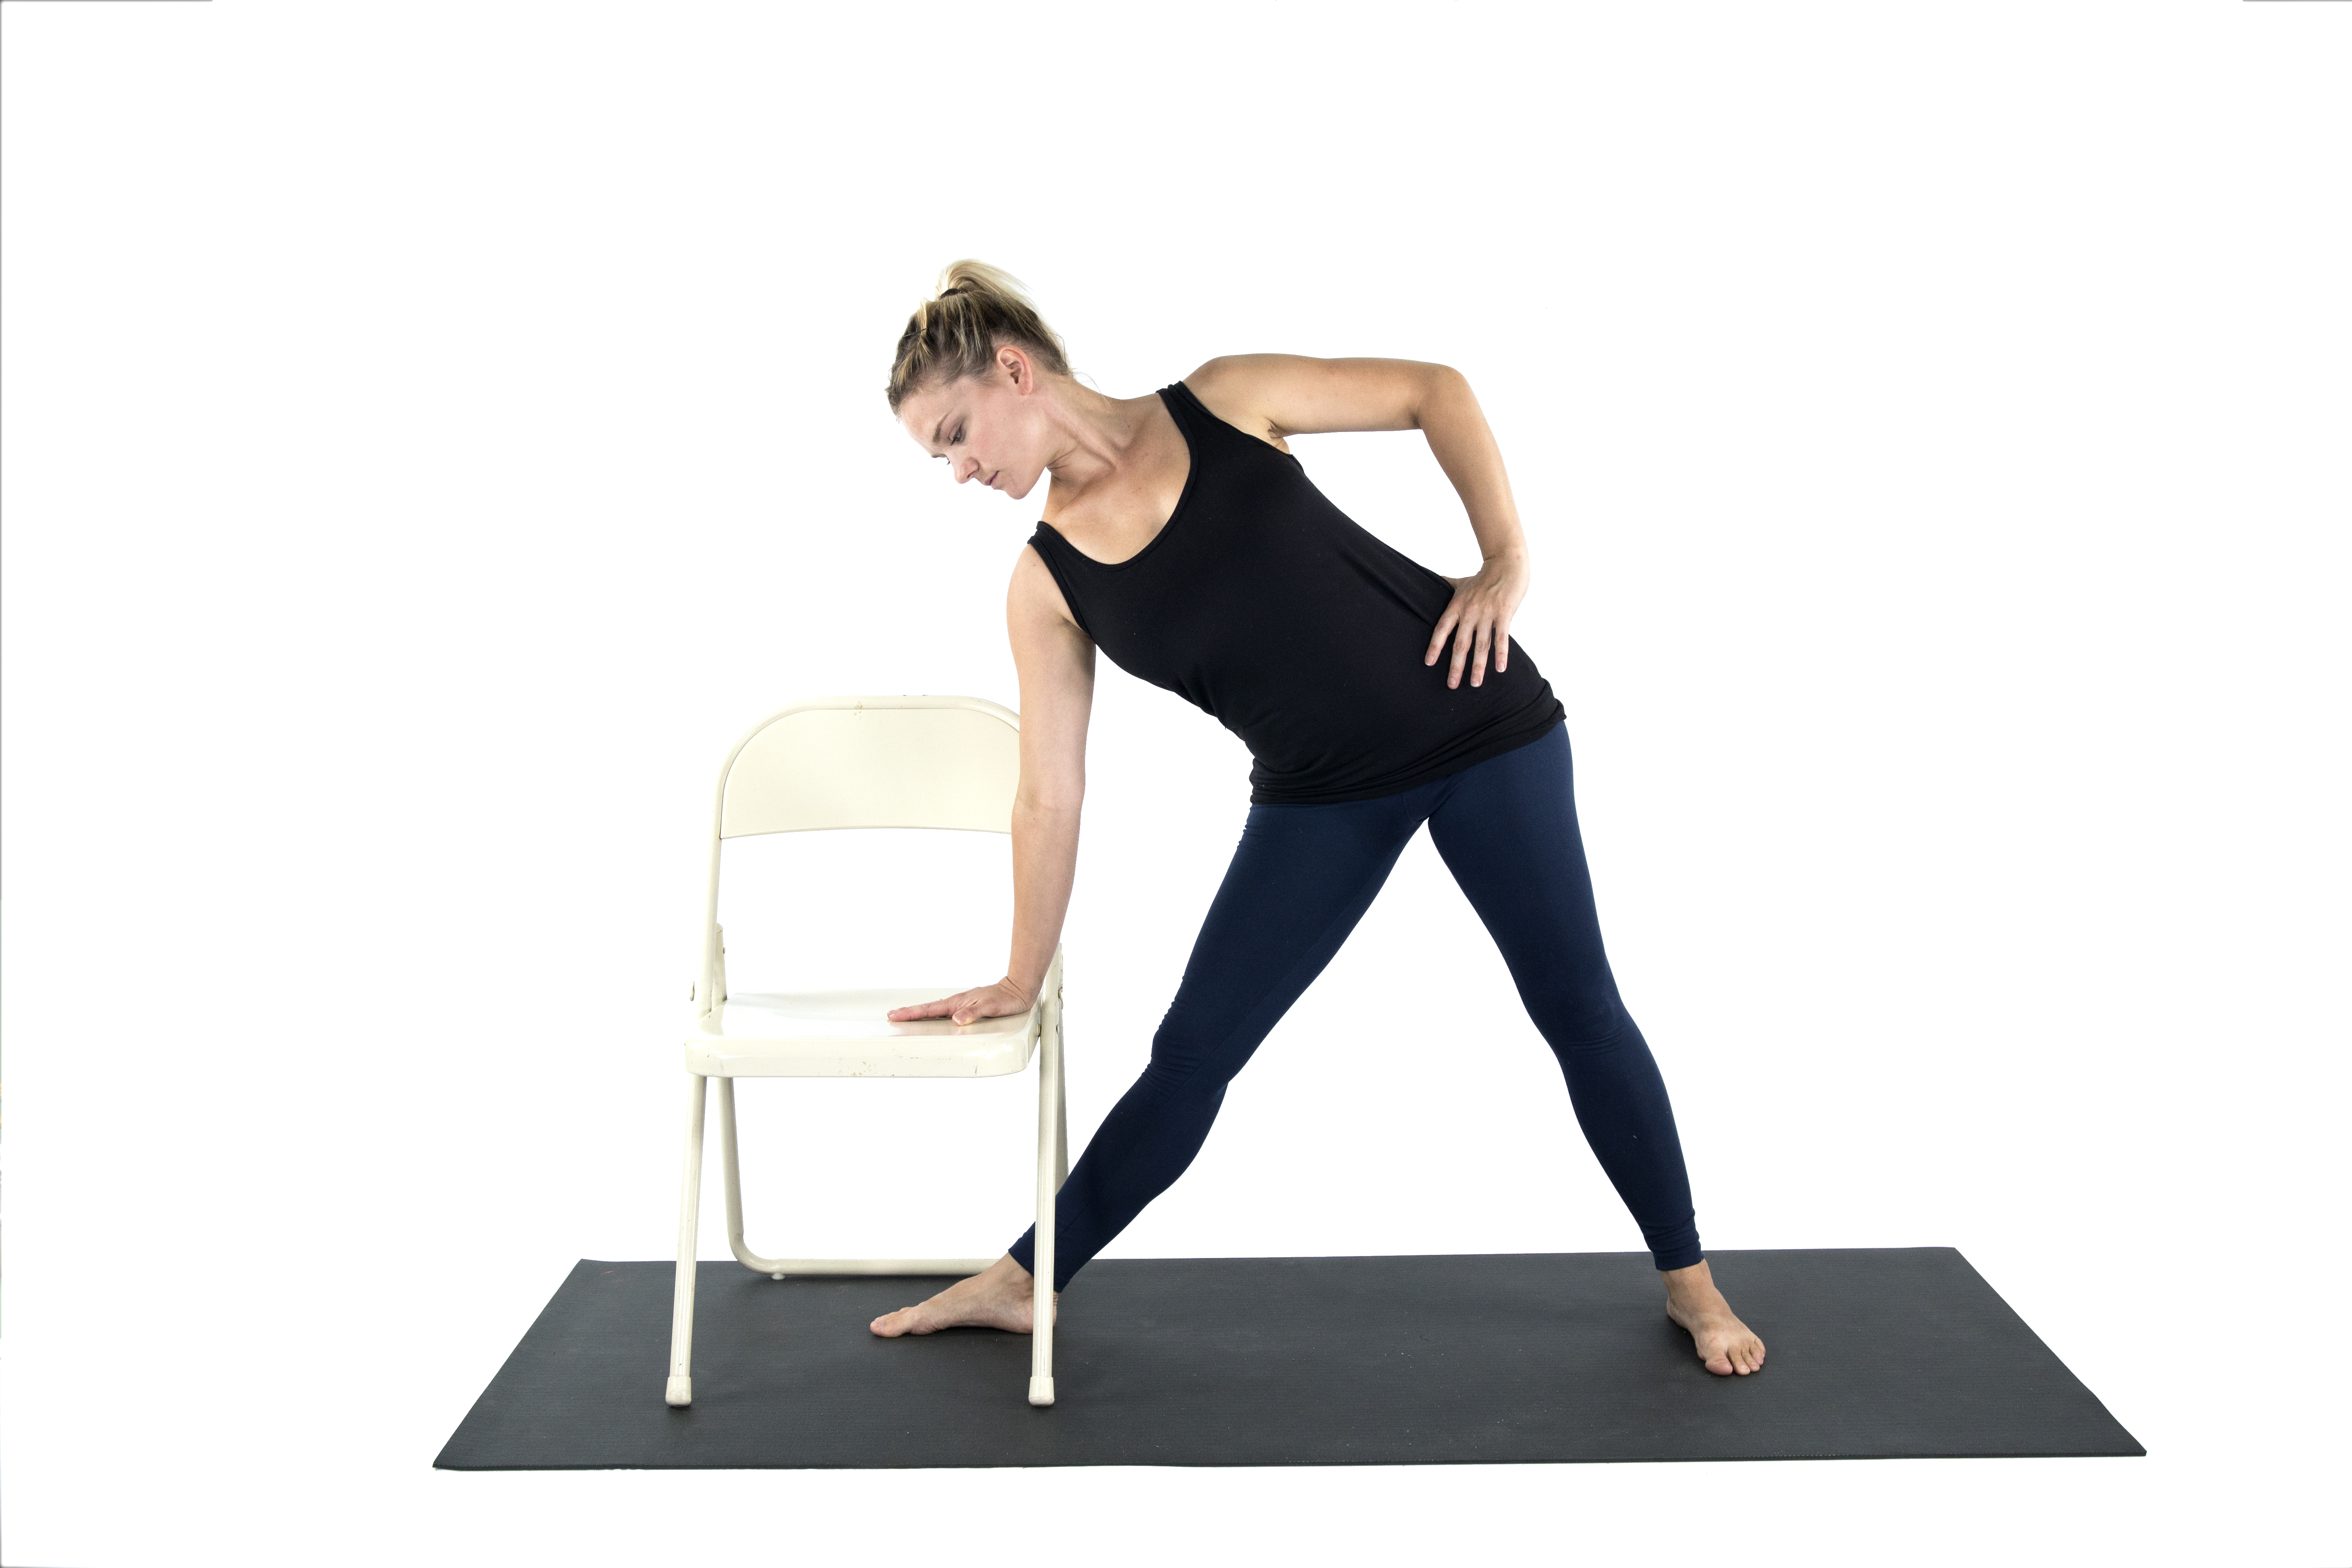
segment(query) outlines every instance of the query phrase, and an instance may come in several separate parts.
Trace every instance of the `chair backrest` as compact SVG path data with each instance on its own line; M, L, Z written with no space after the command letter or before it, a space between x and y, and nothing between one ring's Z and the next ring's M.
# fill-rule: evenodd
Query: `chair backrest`
M701 960L692 995L698 1014L726 996L722 938L718 923L721 842L729 837L832 828L891 827L960 829L1008 834L1020 769L1018 714L998 704L973 697L907 695L822 698L796 703L761 720L738 742L720 770L709 855Z
M897 827L959 829L1008 833L1020 766L1018 715L984 699L955 696L863 696L818 699L794 704L765 718L740 741L721 771L716 815L717 838L830 828Z

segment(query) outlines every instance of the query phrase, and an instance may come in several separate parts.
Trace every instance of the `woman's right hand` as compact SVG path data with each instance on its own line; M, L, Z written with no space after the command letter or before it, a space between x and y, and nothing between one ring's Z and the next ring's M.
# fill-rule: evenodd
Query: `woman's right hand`
M1025 992L1008 978L986 986L962 992L940 999L895 1009L886 1015L890 1022L904 1022L945 1016L957 1026L967 1025L980 1018L1025 1014L1036 1004L1034 992Z

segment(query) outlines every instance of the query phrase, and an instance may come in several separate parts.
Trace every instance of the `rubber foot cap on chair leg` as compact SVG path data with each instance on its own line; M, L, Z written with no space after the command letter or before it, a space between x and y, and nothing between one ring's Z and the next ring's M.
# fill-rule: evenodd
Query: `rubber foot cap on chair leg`
M1048 1376L1032 1376L1029 1386L1028 1403L1034 1406L1050 1406L1055 1403L1055 1378Z
M692 1399L690 1376L670 1376L667 1382L666 1402L669 1406L679 1407L690 1406Z

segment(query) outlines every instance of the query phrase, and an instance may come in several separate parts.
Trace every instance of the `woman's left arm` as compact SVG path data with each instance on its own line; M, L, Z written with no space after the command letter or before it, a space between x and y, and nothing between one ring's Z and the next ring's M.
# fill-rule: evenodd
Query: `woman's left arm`
M1497 445L1465 375L1450 366L1414 361L1370 358L1328 359L1266 353L1225 356L1208 362L1186 380L1189 386L1218 416L1274 442L1289 434L1421 428L1439 465L1461 496L1484 561L1475 575L1452 579L1454 598L1433 629L1423 663L1433 666L1453 643L1447 687L1459 687L1466 669L1471 686L1480 686L1490 658L1497 673L1507 664L1509 625L1531 582L1528 547Z

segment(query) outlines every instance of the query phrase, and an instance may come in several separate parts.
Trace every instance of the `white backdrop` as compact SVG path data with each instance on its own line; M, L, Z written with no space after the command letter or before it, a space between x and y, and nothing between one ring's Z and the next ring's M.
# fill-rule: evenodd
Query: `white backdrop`
M2343 1473L2344 711L2352 6L2210 3L1139 8L220 5L5 7L5 1276L0 1480L8 1564L638 1562L734 1514L836 1548L889 1524L1003 1551L1034 1518L1091 1560L1733 1552L1751 1562L2344 1562L2352 1545L2323 1478ZM743 726L784 700L829 691L1017 693L1001 626L1003 582L1042 503L951 487L889 418L880 390L906 313L958 256L1021 275L1097 387L1138 396L1226 352L1401 355L1464 369L1502 443L1537 562L1517 636L1565 701L1604 931L1623 992L1667 1072L1711 1247L1957 1245L2151 1451L2147 1460L1302 1470L447 1475L429 1460L575 1258L659 1258L671 1246L683 1094L677 1056L712 771ZM1577 1135L1556 1068L1424 837L1346 950L1240 1078L1202 1157L1110 1256L1633 1250L1640 1240ZM1206 716L1105 666L1069 956L1071 1131L1081 1142L1137 1073L1246 808L1245 753ZM978 1084L752 1084L744 1091L754 1246L993 1254L1024 1226L1033 1079ZM736 984L839 964L964 986L1003 964L1002 839L746 844L728 921ZM1307 471L1350 515L1441 571L1469 570L1475 542L1417 434L1302 437ZM1448 1061L1432 1071L1391 1027L1444 1012Z

